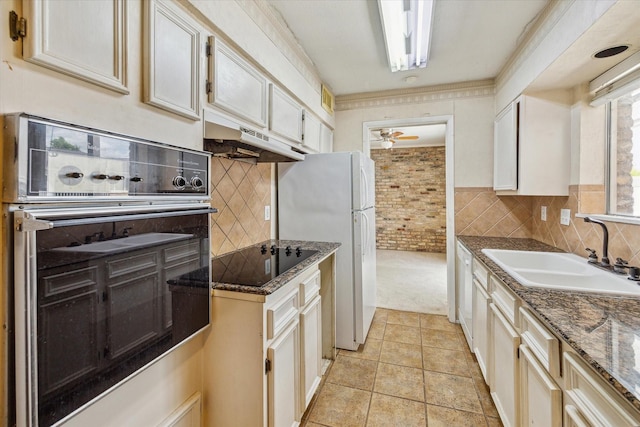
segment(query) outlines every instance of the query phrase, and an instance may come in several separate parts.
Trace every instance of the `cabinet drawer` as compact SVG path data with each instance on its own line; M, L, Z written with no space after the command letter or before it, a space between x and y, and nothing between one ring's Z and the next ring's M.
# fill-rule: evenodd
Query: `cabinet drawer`
M593 374L587 364L571 353L564 352L565 386L566 392L580 412L590 425L601 426L632 427L640 425L640 416L634 413L627 402L621 397L602 379Z
M296 289L288 295L280 300L274 307L267 310L267 338L271 339L277 336L290 322L294 318L298 316L298 290Z
M494 304L501 310L504 315L514 327L519 328L519 318L518 313L521 303L520 299L499 280L492 276L490 276L490 282L492 291L491 296Z
M478 280L485 290L487 290L488 280L488 270L481 262L474 258L473 261L473 273L474 277Z
M320 272L318 269L312 276L305 280L301 282L299 287L300 301L300 307L302 307L312 300L315 296L319 294L321 282Z
M555 378L559 377L560 373L560 341L538 320L534 316L526 307L520 307L520 315L521 339L526 343L549 374Z

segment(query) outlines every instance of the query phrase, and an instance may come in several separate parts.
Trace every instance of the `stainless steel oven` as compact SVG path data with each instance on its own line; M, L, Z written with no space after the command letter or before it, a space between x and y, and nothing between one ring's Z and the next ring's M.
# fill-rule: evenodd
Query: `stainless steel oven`
M209 182L210 155L21 114L4 117L5 159L13 159L13 167L5 170L5 210L10 220L14 243L13 260L13 286L8 287L14 298L15 356L15 417L17 426L46 426L58 424L209 325L210 227ZM193 271L205 272L205 280L198 284L175 280Z

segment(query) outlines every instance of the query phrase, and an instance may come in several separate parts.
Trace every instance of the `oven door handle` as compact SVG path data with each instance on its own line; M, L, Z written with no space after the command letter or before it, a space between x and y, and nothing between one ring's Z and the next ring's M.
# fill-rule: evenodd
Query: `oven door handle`
M200 209L144 213L107 216L89 217L69 219L59 219L50 221L35 219L28 214L21 218L16 218L16 230L25 232L42 230L59 227L93 224L105 222L114 222L158 218L182 216L198 214L209 214L218 212L217 208L207 208L205 209Z

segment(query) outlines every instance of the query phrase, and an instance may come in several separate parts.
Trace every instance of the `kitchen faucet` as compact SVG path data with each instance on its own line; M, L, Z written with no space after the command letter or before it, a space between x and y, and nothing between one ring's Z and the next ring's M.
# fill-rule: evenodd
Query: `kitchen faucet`
M602 267L606 268L610 268L610 264L608 256L608 230L604 222L597 220L587 216L588 217L584 217L584 221L587 222L597 224L601 226L603 230L603 249L601 262L599 263ZM593 253L594 252L587 248L587 250Z

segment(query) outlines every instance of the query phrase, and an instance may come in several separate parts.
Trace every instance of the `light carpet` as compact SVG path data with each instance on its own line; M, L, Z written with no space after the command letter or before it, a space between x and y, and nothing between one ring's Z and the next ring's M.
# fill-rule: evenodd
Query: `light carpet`
M377 250L377 284L377 306L390 309L435 314L447 314L447 277L446 254L387 250Z

